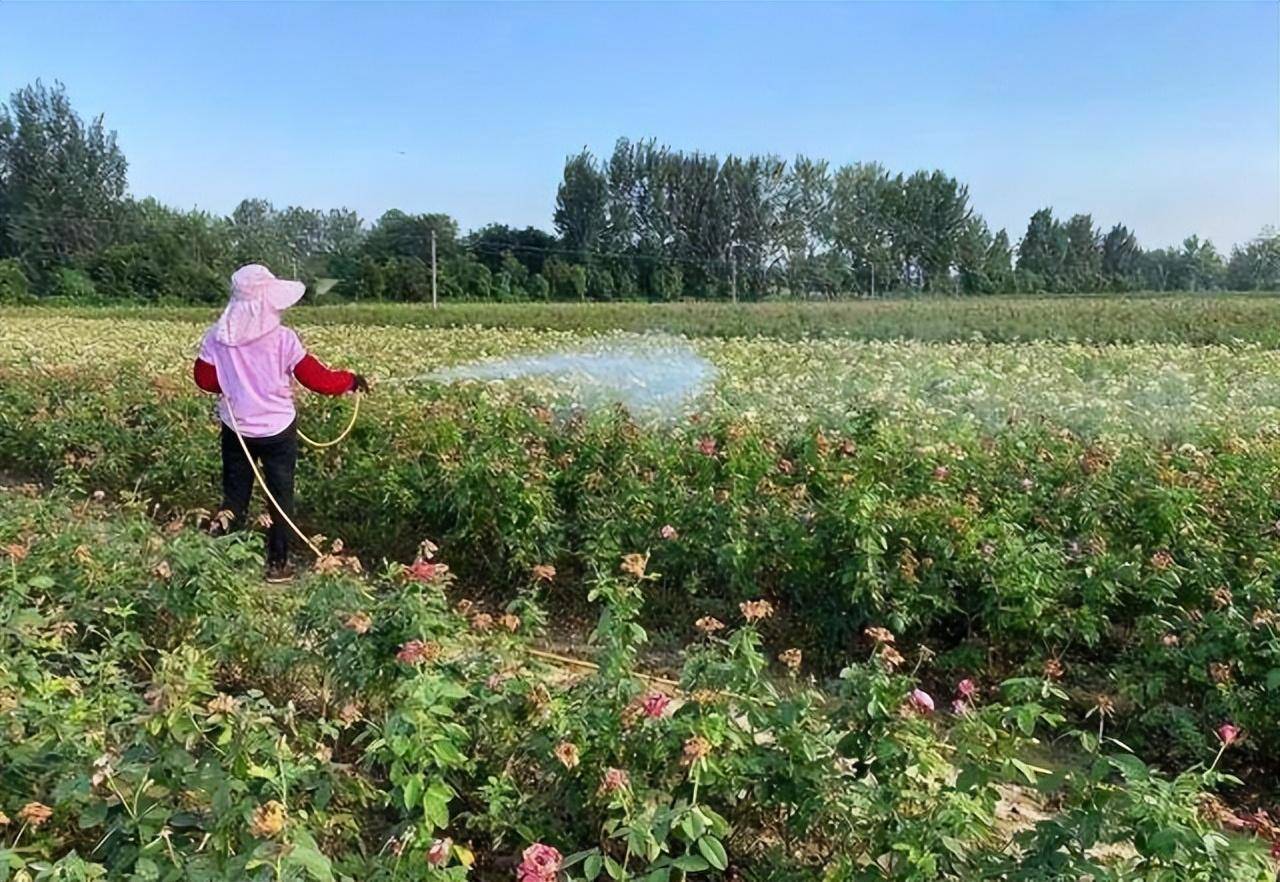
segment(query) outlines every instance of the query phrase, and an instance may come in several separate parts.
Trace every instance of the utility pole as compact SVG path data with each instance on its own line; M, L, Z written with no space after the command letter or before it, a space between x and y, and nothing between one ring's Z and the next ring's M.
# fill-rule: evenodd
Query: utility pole
M436 233L432 229L430 238L431 254L431 275L432 305L433 309L438 308L437 283L436 237Z

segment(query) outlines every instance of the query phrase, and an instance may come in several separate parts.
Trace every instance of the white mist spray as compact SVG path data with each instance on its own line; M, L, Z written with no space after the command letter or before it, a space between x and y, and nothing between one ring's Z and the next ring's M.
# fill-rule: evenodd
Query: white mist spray
M602 337L578 348L536 355L518 356L450 367L414 379L429 382L501 382L527 380L549 380L558 404L590 410L620 404L638 418L665 420L677 418L698 402L713 384L717 369L684 341L672 338L648 337L618 341Z

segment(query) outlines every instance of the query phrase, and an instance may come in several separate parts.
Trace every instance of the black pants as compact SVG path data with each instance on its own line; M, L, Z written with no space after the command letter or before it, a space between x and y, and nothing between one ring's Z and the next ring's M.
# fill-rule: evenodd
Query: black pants
M244 438L245 442L254 459L258 462L268 488L286 514L292 517L294 509L294 483L298 446L296 422L277 435L263 438ZM224 424L221 434L221 451L223 470L223 508L233 513L237 527L246 523L248 505L255 480L252 469L234 432ZM267 565L284 563L288 560L290 529L276 510L268 503L272 521L267 536Z

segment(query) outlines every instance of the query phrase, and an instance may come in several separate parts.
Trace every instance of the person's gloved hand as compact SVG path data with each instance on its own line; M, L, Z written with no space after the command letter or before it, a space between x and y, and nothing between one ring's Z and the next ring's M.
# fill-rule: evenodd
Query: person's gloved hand
M367 393L370 391L370 386L366 378L358 374L354 374L353 379L352 392Z

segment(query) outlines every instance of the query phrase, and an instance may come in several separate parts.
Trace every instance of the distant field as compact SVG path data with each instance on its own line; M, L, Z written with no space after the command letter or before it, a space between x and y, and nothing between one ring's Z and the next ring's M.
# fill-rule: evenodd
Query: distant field
M784 302L734 305L725 303L659 303L447 304L434 311L424 304L378 303L299 307L297 320L308 324L385 325L408 327L455 327L467 325L500 328L549 329L588 332L611 330L668 332L696 337L842 337L871 340L961 341L975 339L1002 342L1037 340L1113 343L1146 342L1204 344L1228 344L1239 341L1280 349L1280 296L1273 294L1220 294L1216 295L1001 297L808 303ZM217 307L124 306L120 307L52 307L61 316L202 321L216 314ZM46 312L46 307L0 308L0 318Z

